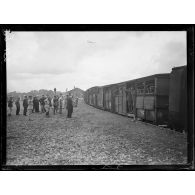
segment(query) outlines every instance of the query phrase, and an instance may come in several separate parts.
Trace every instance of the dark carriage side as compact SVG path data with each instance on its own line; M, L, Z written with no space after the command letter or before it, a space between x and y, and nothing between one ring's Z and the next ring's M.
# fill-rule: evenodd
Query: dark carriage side
M175 129L182 132L183 131L187 132L187 66L179 66L181 67L176 67L172 69L172 71L170 75L170 82L169 101L169 126L173 129Z

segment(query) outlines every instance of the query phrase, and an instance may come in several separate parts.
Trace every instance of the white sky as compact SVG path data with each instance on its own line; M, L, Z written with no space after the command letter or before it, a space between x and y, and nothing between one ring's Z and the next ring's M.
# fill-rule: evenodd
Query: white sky
M8 92L12 91L25 92L32 90L46 89L53 90L55 86L60 91L70 90L75 86L85 90L93 86L98 86L115 83L160 73L169 73L173 67L179 66L187 64L186 33L185 31L176 32L172 31L164 32L148 32L144 31L138 32L95 32L11 32L6 31L6 38L7 86Z

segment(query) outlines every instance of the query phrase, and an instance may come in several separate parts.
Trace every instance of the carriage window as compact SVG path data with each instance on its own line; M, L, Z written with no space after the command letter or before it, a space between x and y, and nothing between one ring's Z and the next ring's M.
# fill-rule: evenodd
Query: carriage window
M144 93L149 94L153 94L155 90L155 86L154 81L149 81L147 82L146 83L146 92Z

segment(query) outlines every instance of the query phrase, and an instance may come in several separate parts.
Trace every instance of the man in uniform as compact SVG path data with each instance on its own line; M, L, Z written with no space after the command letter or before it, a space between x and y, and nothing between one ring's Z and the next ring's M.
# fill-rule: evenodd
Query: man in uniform
M8 101L9 112L8 116L11 116L13 105L13 97L10 97Z
M24 96L23 105L24 110L23 111L23 115L27 116L26 115L28 106L28 101L27 96Z
M16 108L16 115L19 115L20 109L20 98L18 97L15 102Z
M41 112L44 113L45 111L45 96L43 94L40 100L39 99L41 106Z
M33 111L33 100L32 95L29 96L28 105L28 111L29 121L33 120L31 119L31 115Z
M36 96L34 101L35 111L35 112L39 112L39 103L38 96Z
M59 101L59 114L62 114L63 100L62 94L60 94Z
M57 111L58 105L58 97L57 99L56 94L55 96L54 94L53 103L54 111L53 109L54 115L55 115Z
M73 104L71 95L69 92L69 96L67 100L67 107L66 107L68 111L67 116L67 118L71 118L73 110Z
M44 100L46 112L46 116L49 117L49 114L51 102L49 95L48 94L45 100Z

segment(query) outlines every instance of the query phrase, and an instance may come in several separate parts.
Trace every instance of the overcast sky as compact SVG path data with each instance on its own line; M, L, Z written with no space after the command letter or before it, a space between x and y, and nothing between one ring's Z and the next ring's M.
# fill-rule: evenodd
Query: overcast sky
M70 90L75 86L85 90L93 86L98 86L115 83L160 73L169 73L173 67L184 65L187 63L186 44L186 32L137 32L113 32L108 32L11 32L6 32L6 40L7 84L8 92L14 91L23 92L27 92L31 90L47 89L52 91L55 87L61 91Z

